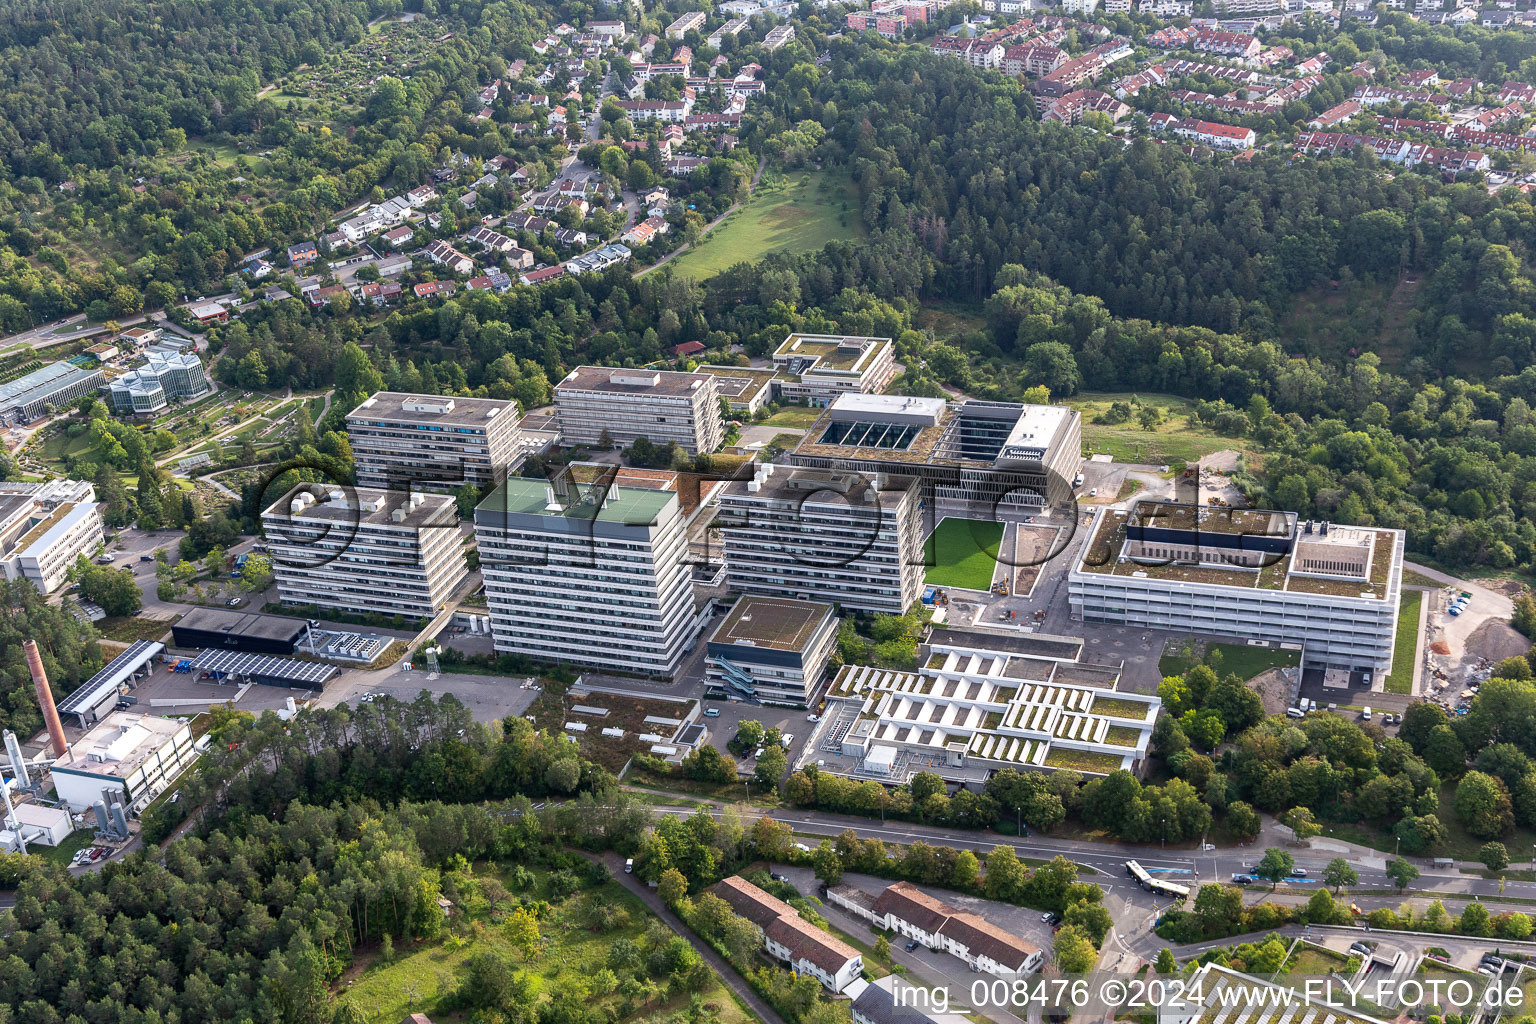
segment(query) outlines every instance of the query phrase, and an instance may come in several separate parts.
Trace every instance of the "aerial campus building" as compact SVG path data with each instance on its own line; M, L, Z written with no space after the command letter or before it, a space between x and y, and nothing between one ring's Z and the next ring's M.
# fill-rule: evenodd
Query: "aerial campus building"
M93 553L104 538L103 522L92 483L70 480L54 480L41 483L0 482L0 570L8 580L29 579L41 593L48 594L64 585L68 570L80 555Z
M555 388L555 398L563 444L597 446L606 439L609 444L629 446L640 436L659 446L674 442L691 454L715 452L724 440L724 427L719 408L720 394L712 374L656 370L583 366L571 371Z
M827 691L826 709L802 756L825 771L898 785L919 771L933 772L952 782L977 784L1002 768L1050 770L1068 769L1099 776L1121 769L1142 771L1161 702L1157 696L1117 691L1121 666L1084 663L1082 639L1032 634L988 634L939 629L930 634L915 672L850 665L841 668Z
M891 338L873 338L833 335L791 334L772 355L775 370L774 389L778 398L815 407L825 406L842 394L877 393L882 391L898 373Z
M358 483L365 487L404 491L414 488L456 488L467 483L485 488L517 472L530 452L546 446L551 438L520 430L521 414L516 401L378 391L346 416L348 435L355 459Z
M103 798L103 789L121 794L124 805L136 812L172 783L198 756L188 724L178 719L120 712L109 713L53 762L50 774L59 800L76 813L83 813Z
M105 381L105 375L92 359L90 367L84 367L65 361L51 363L0 386L0 420L7 424L32 422L52 409L58 409L85 395L95 393Z
M835 397L789 457L791 465L868 474L900 474L917 478L924 502L935 519L955 515L994 519L1011 512L1026 516L1068 503L1081 459L1081 415L1066 407L983 401L964 401L859 393Z
M806 706L811 702L835 647L839 620L830 604L750 595L741 597L710 638L707 645L706 678L722 692L767 704Z
M167 352L149 351L144 366L115 378L108 386L114 411L120 414L148 415L166 409L172 400L186 400L198 398L210 392L212 388L199 358L193 352Z
M702 628L704 617L694 602L687 533L700 504L683 505L676 473L620 470L602 466L575 466L552 481L510 478L479 503L474 515L494 647L498 651L614 672L670 677Z
M299 484L261 513L281 603L295 607L314 606L357 614L399 615L409 619L432 619L469 574L462 550L456 499L447 494L415 492L407 495L369 488L325 490L321 485Z
M731 589L748 594L828 602L863 611L902 614L919 596L925 571L919 485L915 478L879 472L869 475L757 463L753 479L732 481L724 488L717 520Z
M1104 510L1079 551L1067 577L1072 614L1086 621L1109 622L1290 645L1302 651L1303 669L1348 672L1363 684L1391 670L1399 606L1405 536L1403 531L1300 521L1293 513L1142 501L1126 511Z

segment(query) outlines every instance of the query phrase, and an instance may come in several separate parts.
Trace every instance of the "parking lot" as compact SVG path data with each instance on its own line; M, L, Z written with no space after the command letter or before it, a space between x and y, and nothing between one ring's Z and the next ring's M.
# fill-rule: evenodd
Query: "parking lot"
M745 720L757 720L766 728L778 728L782 734L793 735L788 751L790 765L794 764L816 724L806 720L814 711L790 708L748 704L736 701L707 700L703 702L707 716L701 719L707 730L707 740L723 750L728 742L735 737L739 723ZM737 768L749 773L755 769L755 761L750 755L739 760ZM703 692L701 687L695 688L684 685L673 691L675 695L684 696ZM713 710L720 711L719 717L708 717L707 713Z

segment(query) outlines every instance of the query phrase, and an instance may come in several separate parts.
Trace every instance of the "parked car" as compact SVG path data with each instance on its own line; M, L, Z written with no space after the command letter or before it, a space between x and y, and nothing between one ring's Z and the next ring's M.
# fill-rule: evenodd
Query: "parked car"
M227 600L227 607L239 607L242 603L242 599L237 597L233 597Z
M715 718L719 717L721 713L718 708L708 708L703 711L705 717Z
M147 554L142 554L139 559L142 562L147 562L151 563L155 561L155 557L153 553L149 553Z
M1306 869L1298 867L1293 870L1293 876L1303 878L1307 877L1308 873Z
M912 939L906 943L904 948L908 951L916 950L920 944L918 940Z
M1250 885L1255 883L1256 879L1252 876L1245 874L1236 874L1232 876L1232 880L1235 884L1242 885Z
M807 721L814 723L820 721L820 716L814 713L807 716Z

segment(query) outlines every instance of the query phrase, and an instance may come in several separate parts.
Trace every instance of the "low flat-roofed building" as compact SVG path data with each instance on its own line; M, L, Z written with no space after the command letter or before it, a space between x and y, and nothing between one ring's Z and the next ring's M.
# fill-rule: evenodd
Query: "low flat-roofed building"
M70 812L63 808L50 807L30 801L14 804L14 823L29 846L38 844L56 847L74 831L74 824ZM0 825L10 824L0 820Z
M291 655L309 630L309 622L304 619L234 610L202 607L186 612L172 627L173 645L180 649L196 649L207 648L279 655Z
M766 950L774 957L787 963L798 973L815 976L830 992L839 993L861 976L863 968L861 952L801 917L794 908L739 876L729 876L712 889L735 913L757 925L763 931Z
M103 790L114 789L122 794L124 805L136 813L177 778L198 757L188 725L180 720L126 712L110 713L71 746L67 752L53 762L51 773L58 799L76 813L84 813L103 798Z
M158 641L136 640L56 706L60 716L73 716L82 729L87 729L101 719L119 701L125 687L132 688L140 678L147 677L153 670L153 660L165 650L164 644Z
M723 489L718 522L731 588L742 593L829 602L864 611L902 614L919 597L924 573L920 499L916 480L906 476L829 472L758 463L752 480L733 481Z
M564 444L598 446L606 439L609 444L629 446L640 436L659 446L674 442L691 454L710 453L719 448L724 436L716 378L708 373L584 366L572 370L555 388L555 400Z
M1298 521L1293 513L1250 509L1210 508L1163 502L1139 502L1128 510L1103 509L1085 538L1067 576L1072 615L1086 621L1107 622L1292 645L1302 651L1303 667L1363 673L1364 683L1392 670L1405 540L1403 531Z
M1156 696L1118 691L1120 666L1083 662L1083 641L1069 637L934 630L921 650L918 670L909 673L848 664L839 669L827 691L824 715L841 734L839 751L815 752L825 763L821 770L899 784L917 771L933 771L950 781L979 785L999 769L1070 770L1098 776L1122 769L1138 773L1143 769L1161 702Z
M84 367L65 361L48 364L0 386L0 419L7 423L28 423L53 410L63 409L77 398L96 392L106 379L99 365Z
M716 365L697 366L697 372L712 374L716 379L716 386L720 397L725 399L732 413L750 417L774 399L774 379L778 371L771 368L757 368Z
M868 474L899 473L920 479L924 502L936 518L948 514L991 519L1009 513L1030 515L1072 503L1072 483L1082 462L1080 414L1066 407L972 400L950 402L937 398L849 393L835 398L804 436L788 460L795 465Z
M263 531L269 545L280 600L284 605L429 620L441 610L468 574L461 543L456 499L451 495L417 491L408 494L361 487L350 491L318 484L298 484L261 513Z
M811 702L836 643L838 623L831 604L749 595L741 597L707 642L706 678L732 695L741 695L764 703L806 706Z
M452 396L426 395L384 391L373 394L345 417L354 457L359 485L405 493L415 489L454 489L468 483L486 489L520 469L529 452L520 433L521 411L516 401Z
M831 335L791 334L774 353L773 361L777 374L775 385L777 394L786 400L815 407L824 406L843 393L880 393L897 374L892 339Z

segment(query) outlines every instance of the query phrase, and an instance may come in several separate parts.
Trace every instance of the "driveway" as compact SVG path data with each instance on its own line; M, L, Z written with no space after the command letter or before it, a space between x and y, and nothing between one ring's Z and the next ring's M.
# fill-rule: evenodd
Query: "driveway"
M783 1024L782 1019L715 950L692 932L661 900L656 892L632 874L624 873L624 859L615 853L609 852L599 856L583 853L584 857L602 862L611 870L615 879L637 896L655 914L678 934L688 940L726 985L732 989L766 1024Z

